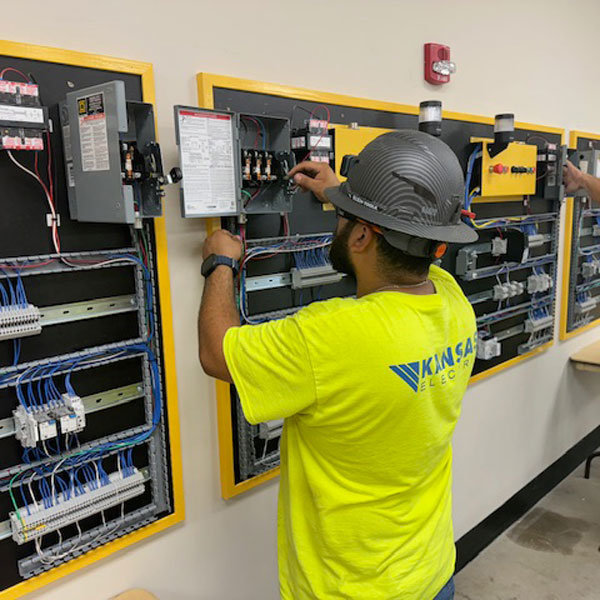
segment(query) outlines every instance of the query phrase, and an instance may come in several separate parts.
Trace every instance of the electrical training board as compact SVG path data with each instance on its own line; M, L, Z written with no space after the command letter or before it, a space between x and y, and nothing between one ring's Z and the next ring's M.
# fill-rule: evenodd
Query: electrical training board
M151 100L151 65L4 42L0 60L0 111L3 116L0 158L2 189L2 234L0 238L0 565L0 598L16 598L99 558L92 550L104 546L107 552L115 551L183 519L176 393L164 224L158 218L164 177L154 131Z
M594 203L584 190L579 190L567 202L564 268L563 277L563 300L560 335L562 339L567 339L598 324L600 316L600 207ZM569 160L584 172L596 177L600 177L600 135L575 131L571 132Z
M197 77L202 108L176 107L176 123L182 110L206 114L227 114L234 124L228 135L227 145L233 193L228 196L231 211L196 211L204 216L222 216L221 223L213 220L209 228L222 226L245 237L246 251L238 290L242 323L257 323L290 315L309 302L355 294L354 282L332 271L326 251L336 224L336 214L307 194L290 188L282 176L290 162L276 171L276 180L265 179L262 167L266 155L287 151L283 146L274 147L273 123L289 123L291 149L296 162L307 159L329 162L339 175L343 155L357 153L380 133L400 128L417 129L417 107L378 102L202 73ZM473 379L486 376L547 348L553 342L559 213L562 196L560 167L563 157L561 129L517 124L512 144L494 146L494 120L455 113L444 114L441 139L452 147L464 168L469 185L465 199L469 214L465 219L480 232L478 242L462 247L451 245L441 264L454 275L473 305L477 316L479 341ZM276 475L279 456L279 443L283 425L281 421L252 426L245 420L234 385L217 382L222 494L228 499ZM182 149L184 217L186 213L186 156ZM212 155L220 160L224 145L219 135ZM286 204L275 207L272 199L276 193L286 197ZM247 180L243 179L246 151L251 153ZM187 144L191 150L204 147L190 137ZM260 170L256 171L256 156L262 157ZM211 195L197 194L196 199L211 199Z

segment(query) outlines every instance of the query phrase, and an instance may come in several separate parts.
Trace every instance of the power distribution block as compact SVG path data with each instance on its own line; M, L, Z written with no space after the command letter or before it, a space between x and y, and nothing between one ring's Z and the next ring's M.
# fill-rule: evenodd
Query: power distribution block
M7 150L44 150L43 134L48 128L48 108L41 105L38 86L32 82L20 82L0 80L0 148Z
M536 190L536 170L538 150L537 146L515 142L508 143L505 149L497 153L494 152L494 144L489 141L482 141L481 180L480 178L481 196L487 197L517 196L534 194Z
M95 484L87 483L79 485L84 492L73 486L71 493L65 498L65 493L57 493L46 502L30 506L26 510L22 509L19 513L15 511L8 513L14 541L20 545L36 539L124 502L142 494L145 490L143 473L133 467L132 473L125 477L117 472L112 473L103 480L99 477Z
M167 177L164 173L160 149L156 141L153 108L149 103L126 101L125 88L123 81L113 81L69 93L60 109L70 216L74 220L90 222L140 224L142 218L162 216L163 185L180 180L180 172L175 168Z
M182 176L181 197L182 216L188 218L250 214L289 213L292 209L293 185L285 178L295 163L294 155L291 149L289 120L285 118L210 110L191 107L175 106L176 141L179 147Z

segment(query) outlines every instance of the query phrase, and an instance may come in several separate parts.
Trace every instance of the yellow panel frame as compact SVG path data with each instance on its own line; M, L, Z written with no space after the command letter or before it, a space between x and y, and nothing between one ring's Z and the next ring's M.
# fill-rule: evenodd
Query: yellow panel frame
M164 366L173 489L173 513L157 521L95 549L47 572L0 592L0 600L14 600L23 596L129 546L181 522L185 517L185 513L177 391L170 285L168 266L166 231L164 217L153 219L156 244L159 297L162 315L161 323ZM0 54L13 57L137 75L141 76L143 101L155 104L154 78L152 64L49 47L0 40Z
M221 88L296 99L295 100L347 106L355 108L418 115L420 109L416 106L374 100L283 85L207 73L199 73L197 77L198 99L201 107L214 110L214 88ZM236 485L233 462L233 442L229 384L217 380L216 384L217 400L218 432L220 449L221 490L224 499L228 499L247 491L277 476L280 471L279 467ZM470 381L474 383L539 354L553 345L552 341L529 352L489 369L472 377ZM494 125L494 118L444 110L442 119L465 121L473 123ZM522 122L515 122L515 128L537 132L557 134L561 136L561 143L564 143L565 129ZM220 228L220 219L207 219L207 234Z
M562 297L560 313L559 340L564 341L600 325L600 318L595 320L588 324L573 331L567 331L568 300L569 294L569 283L571 267L571 252L574 204L574 198L568 197L566 204L566 217L565 236L563 250L563 262ZM576 149L579 138L586 138L594 140L600 140L600 134L574 130L570 132L569 145L570 149Z

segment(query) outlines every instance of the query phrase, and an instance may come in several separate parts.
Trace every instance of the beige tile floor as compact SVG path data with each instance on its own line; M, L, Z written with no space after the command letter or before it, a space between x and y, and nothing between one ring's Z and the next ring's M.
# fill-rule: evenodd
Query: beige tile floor
M579 468L544 498L519 521L497 539L456 576L456 600L600 600L600 457L592 464L592 476L590 480L583 479L583 465Z

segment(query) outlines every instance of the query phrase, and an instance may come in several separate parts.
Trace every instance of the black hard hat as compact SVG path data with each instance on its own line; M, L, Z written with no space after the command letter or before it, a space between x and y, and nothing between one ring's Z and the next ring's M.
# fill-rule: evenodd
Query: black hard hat
M403 249L407 247L407 236L428 240L453 243L471 243L478 239L477 233L461 221L461 212L464 195L464 177L458 159L450 147L438 138L416 130L400 130L383 134L368 144L352 162L347 181L338 186L324 190L328 199L336 208L380 227L384 237L391 245Z

